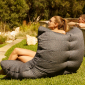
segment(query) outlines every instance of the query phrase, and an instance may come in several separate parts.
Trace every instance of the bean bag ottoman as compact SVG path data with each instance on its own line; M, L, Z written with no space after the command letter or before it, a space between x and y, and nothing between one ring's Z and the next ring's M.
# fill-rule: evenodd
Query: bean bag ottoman
M38 47L35 57L31 60L25 63L22 62L17 60L5 60L1 62L1 66L2 68L6 74L8 76L12 78L18 79L29 78L37 78L46 77L50 77L63 74L74 73L78 70L82 62L84 54L84 41L82 31L78 28L76 27L72 29L68 32L67 31L66 35L59 33L54 32L49 29L48 29L44 27L40 26L38 32Z

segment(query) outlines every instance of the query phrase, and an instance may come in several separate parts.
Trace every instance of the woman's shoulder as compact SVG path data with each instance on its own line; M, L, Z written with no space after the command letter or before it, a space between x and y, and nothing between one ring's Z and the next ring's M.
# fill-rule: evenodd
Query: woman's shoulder
M52 30L52 31L63 34L65 34L67 33L63 30Z
M63 30L59 30L58 32L62 34L66 34L67 33Z

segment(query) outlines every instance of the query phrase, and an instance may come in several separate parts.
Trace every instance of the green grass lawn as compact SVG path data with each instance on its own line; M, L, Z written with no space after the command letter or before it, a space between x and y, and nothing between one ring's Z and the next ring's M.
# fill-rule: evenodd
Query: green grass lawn
M0 48L8 44L6 43L2 44L0 44Z
M9 79L11 80L0 79L0 85L85 85L85 58L84 56L83 61L80 67L77 72L77 73L65 75L60 75L53 77L49 78L45 78L33 79L21 79L23 80ZM26 40L23 40L23 41L15 45L7 51L5 55L8 56L3 60L7 60L8 58L8 57L15 47L26 48L26 49L30 49L34 51L38 50L37 49L37 43L34 47L33 45L29 46L26 45ZM0 74L0 78L3 78L5 76L1 75Z

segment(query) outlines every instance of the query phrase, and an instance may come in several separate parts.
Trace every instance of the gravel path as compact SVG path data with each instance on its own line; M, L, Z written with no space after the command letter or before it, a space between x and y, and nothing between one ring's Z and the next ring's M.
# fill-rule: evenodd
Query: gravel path
M22 41L24 39L16 39L16 40L9 44L7 44L7 45L0 48L0 61L2 61L2 59L6 57L5 55L6 51L14 45Z

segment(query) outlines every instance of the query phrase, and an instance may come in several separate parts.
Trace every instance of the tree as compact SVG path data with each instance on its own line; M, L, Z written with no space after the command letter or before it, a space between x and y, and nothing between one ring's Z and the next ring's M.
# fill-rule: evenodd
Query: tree
M0 3L0 15L1 27L1 31L3 28L5 32L5 25L7 20L9 20L9 14L10 12L8 6L6 5L6 1L1 0Z
M36 21L37 17L40 16L42 20L43 19L47 19L48 15L47 2L46 0L26 0L27 4L28 2L29 8L30 8L28 12L28 16L27 16L30 22L31 21Z
M69 13L72 18L75 18L80 16L80 14L84 13L82 11L83 5L82 1L78 0L69 0L70 3L71 1L70 5L70 9Z
M0 5L0 12L1 16L1 20L4 24L4 22L9 23L10 27L19 26L22 22L22 20L26 18L27 13L26 13L28 9L29 11L29 8L25 1L26 0L1 0Z
M9 25L10 27L19 26L25 18L28 21L36 21L36 20L39 16L41 20L46 20L51 18L52 16L59 15L65 18L66 17L70 18L69 17L75 18L78 17L83 13L85 13L84 9L85 7L85 1L83 0L1 0L0 3L0 20L4 23L9 23Z

